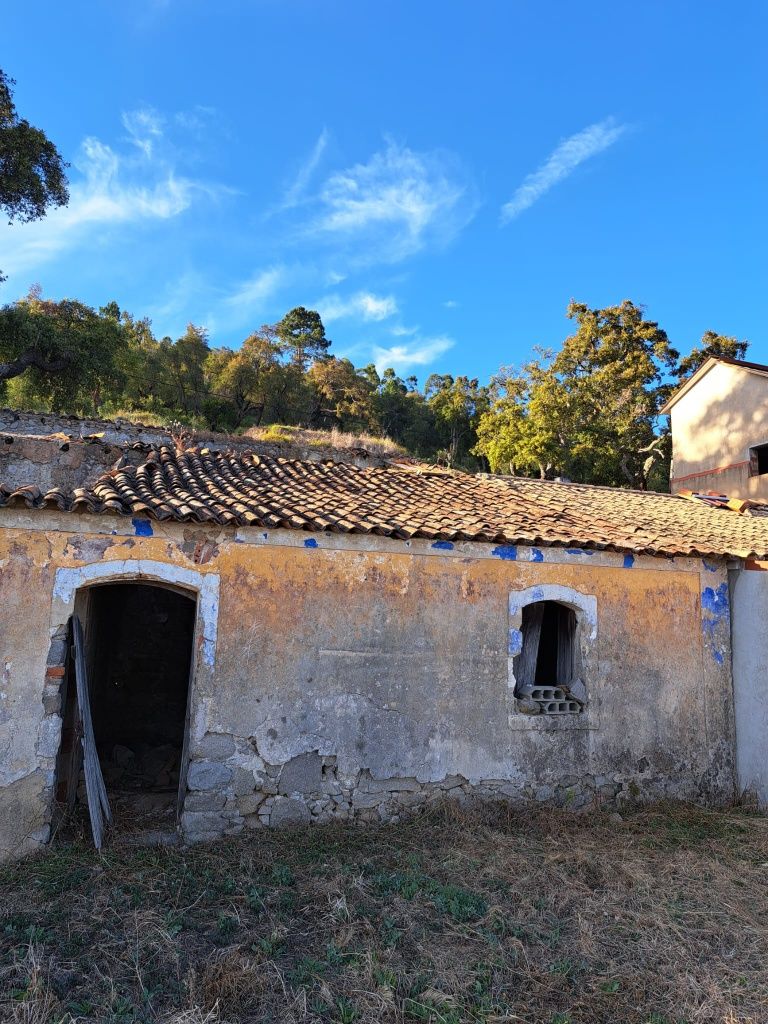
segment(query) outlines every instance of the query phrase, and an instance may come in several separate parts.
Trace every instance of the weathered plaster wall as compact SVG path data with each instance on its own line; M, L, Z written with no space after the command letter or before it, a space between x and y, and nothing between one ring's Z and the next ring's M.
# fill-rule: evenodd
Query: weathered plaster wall
M461 798L472 792L571 805L671 796L717 801L734 795L729 623L726 577L722 566L606 553L439 543L248 529L211 532L199 527L7 510L0 513L0 608L0 843L7 853L45 841L58 730L54 678L45 678L52 639L70 612L76 587L92 580L147 575L199 590L198 654L192 687L189 786L182 823L188 839L291 821L390 818L443 794ZM508 659L514 655L515 593L539 585L566 588L584 595L596 614L589 658L588 709L583 715L533 718L516 712Z
M733 610L733 663L735 718L738 754L737 758L739 787L755 794L763 807L768 807L768 630L765 625L768 608L768 563L757 563L755 568L733 572L732 578Z

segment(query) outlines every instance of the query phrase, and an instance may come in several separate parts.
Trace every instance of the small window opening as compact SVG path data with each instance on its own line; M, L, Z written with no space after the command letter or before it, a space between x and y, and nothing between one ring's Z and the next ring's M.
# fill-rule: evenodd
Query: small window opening
M578 673L576 644L577 622L573 609L554 601L539 601L523 607L522 616L522 648L515 667L516 688L515 693L520 711L531 714L572 714L581 712L586 702L586 690Z
M752 476L768 474L768 443L763 445L755 446L750 449L750 475Z

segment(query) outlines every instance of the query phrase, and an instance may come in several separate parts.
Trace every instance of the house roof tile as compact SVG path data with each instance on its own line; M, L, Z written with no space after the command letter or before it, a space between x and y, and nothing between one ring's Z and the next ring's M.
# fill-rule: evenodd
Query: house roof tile
M69 491L59 488L43 493L35 487L0 488L0 507L20 507L87 513L115 513L163 520L378 535L402 539L423 538L438 541L479 541L500 544L555 545L593 549L611 549L668 556L685 555L768 558L768 515L741 514L732 507L659 493L519 478L476 476L402 464L365 468L342 462L302 462L254 454L193 449L180 454L168 446L150 450L140 464L104 472L92 486Z

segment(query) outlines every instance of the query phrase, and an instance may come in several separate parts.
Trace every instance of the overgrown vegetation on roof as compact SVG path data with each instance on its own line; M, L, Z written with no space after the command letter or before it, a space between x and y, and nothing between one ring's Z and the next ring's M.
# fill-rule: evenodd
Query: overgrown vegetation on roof
M408 455L406 449L387 438L364 432L343 431L337 428L321 430L278 424L271 424L266 427L252 427L246 430L243 436L261 442L284 444L300 448L329 448L341 450L360 448L375 456L386 458Z
M117 1022L335 1022L339 1024L481 1024L763 1024L768 998L765 924L768 914L768 820L765 816L673 806L629 814L621 822L604 813L514 812L498 807L471 813L446 805L421 818L379 828L317 827L286 832L265 831L194 848L131 847L125 836L98 856L81 836L34 859L0 869L0 1020L29 1023Z

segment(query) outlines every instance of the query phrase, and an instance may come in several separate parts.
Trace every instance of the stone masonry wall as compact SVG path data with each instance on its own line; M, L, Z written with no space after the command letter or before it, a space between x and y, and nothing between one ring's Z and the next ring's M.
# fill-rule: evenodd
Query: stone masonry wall
M548 781L517 783L502 779L487 779L473 784L462 775L450 775L439 781L424 783L411 776L376 780L366 769L352 775L340 774L335 756L322 756L316 751L300 754L283 765L268 764L255 754L253 742L221 734L207 734L203 746L210 759L191 763L182 826L186 841L195 842L252 829L341 821L359 824L397 821L445 798L462 803L480 800L540 804L577 811L589 808L620 809L626 805L671 798L701 798L695 787L651 774L643 764L635 771L602 775L551 775Z
M67 415L0 409L0 483L33 483L44 488L46 477L38 484L41 463L50 463L56 480L46 486L80 486L96 478L88 469L108 469L132 443L144 446L174 445L172 435L167 428L143 425L124 420L83 419ZM247 450L263 456L314 461L329 460L352 463L361 468L382 465L387 460L375 452L362 448L319 443L305 444L290 439L283 441L264 441L247 437L195 430L189 443L214 450ZM23 459L28 459L31 478L24 480ZM86 470L78 472L84 460L88 462ZM135 461L141 461L141 455L137 455Z

